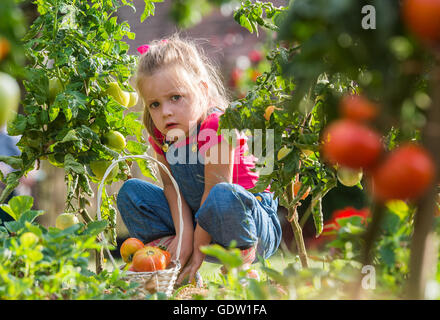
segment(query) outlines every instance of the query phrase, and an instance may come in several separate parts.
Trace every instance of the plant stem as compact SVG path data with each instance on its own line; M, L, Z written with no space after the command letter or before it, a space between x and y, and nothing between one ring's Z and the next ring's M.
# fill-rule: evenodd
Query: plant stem
M289 208L289 215L292 214L294 215L291 224L294 235L297 248L299 257L303 268L307 268L309 267L308 263L307 252L305 246L302 230L298 222L298 215L296 211L296 208ZM291 210L295 210L292 213Z
M440 94L439 90L440 86L440 53L438 53L436 65L433 71L431 83L431 91L433 94L433 100L426 117L427 123L424 129L422 137L424 145L433 158L436 170L434 181L429 191L418 202L418 208L415 214L414 221L414 230L411 244L410 271L410 276L407 291L407 295L412 299L423 299L427 280L436 263L428 256L433 253L435 245L433 230L434 220L434 215L436 208L436 195L437 197L436 185L440 179L440 151L438 145L440 138Z
M303 235L301 226L299 225L298 218L298 214L295 206L288 208L288 216L290 220L295 239L296 244L301 263L303 268L309 268L307 256L307 252L305 247ZM291 202L294 196L294 191L293 189L294 185L293 180L287 187L286 193L289 204Z
M385 212L385 206L381 203L375 203L372 212L372 218L371 222L368 226L367 230L364 236L364 245L361 252L361 267L363 267L371 264L372 260L372 253L374 245L375 240L380 230L380 226ZM358 281L355 284L353 294L353 299L360 299L362 290L362 282L363 274L360 272Z

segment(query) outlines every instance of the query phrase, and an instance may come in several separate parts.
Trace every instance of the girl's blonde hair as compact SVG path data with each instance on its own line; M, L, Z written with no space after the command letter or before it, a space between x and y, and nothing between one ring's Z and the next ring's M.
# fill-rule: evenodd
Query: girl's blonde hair
M149 45L149 50L140 57L135 78L135 87L141 97L141 93L142 83L145 77L151 76L158 71L170 67L180 67L186 70L192 81L183 81L190 91L195 94L201 89L197 86L202 81L206 82L208 88L208 92L205 100L203 95L199 95L202 99L200 105L202 109L202 120L211 112L215 109L222 111L225 110L229 103L228 94L224 86L219 70L210 60L203 51L201 46L197 45L194 40L182 39L177 33L166 39L152 41ZM156 139L154 132L155 127L145 102L142 97L143 106L143 122L149 135L160 145L162 144Z

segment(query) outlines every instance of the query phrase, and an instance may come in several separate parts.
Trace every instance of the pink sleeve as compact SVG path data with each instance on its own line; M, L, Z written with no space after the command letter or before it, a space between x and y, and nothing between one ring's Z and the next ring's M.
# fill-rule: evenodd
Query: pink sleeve
M200 152L204 155L208 149L217 144L223 139L222 135L217 136L217 132L219 125L219 118L220 114L216 113L212 113L205 119L201 125L200 130L198 137L198 144Z
M223 135L217 135L217 131L219 127L219 119L222 113L212 113L205 119L201 125L200 130L198 137L198 142L200 153L205 156L206 151L212 147L220 143L224 139ZM243 136L240 136L237 142L240 146L246 142L246 139L243 139Z

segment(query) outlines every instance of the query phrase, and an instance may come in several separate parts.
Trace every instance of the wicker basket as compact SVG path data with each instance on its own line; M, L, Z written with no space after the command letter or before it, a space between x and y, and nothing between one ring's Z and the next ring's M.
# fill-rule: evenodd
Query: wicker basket
M140 272L126 271L124 278L127 281L132 282L134 281L140 284L140 293L150 293L155 291L165 293L168 297L172 294L176 280L181 268L180 257L182 238L182 232L181 232L178 239L178 244L176 252L176 259L171 262L172 267L168 269L151 272ZM153 158L145 154L143 155L134 155L121 157L113 161L104 174L98 189L97 204L97 219L101 221L101 208L102 192L105 185L105 179L111 171L120 161L124 161L128 159L138 158L152 161L158 163L169 176L177 192L179 217L180 231L184 229L182 214L182 203L179 188L175 180L165 165ZM118 268L115 261L110 252L107 240L102 232L101 237L106 251L115 269Z

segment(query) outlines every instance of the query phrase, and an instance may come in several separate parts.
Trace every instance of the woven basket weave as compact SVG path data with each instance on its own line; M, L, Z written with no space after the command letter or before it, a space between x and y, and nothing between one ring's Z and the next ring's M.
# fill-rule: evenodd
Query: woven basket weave
M180 232L176 254L176 260L173 260L171 264L173 267L163 270L159 270L152 272L140 272L126 271L124 278L127 281L132 282L134 281L140 284L141 292L148 293L155 291L165 293L168 297L172 294L176 280L181 268L180 259L180 255L183 232ZM178 200L178 204L180 231L184 229L182 214L182 202L178 185L166 166L157 160L145 154L143 155L134 155L121 157L113 161L104 174L98 189L97 204L97 219L101 221L101 206L102 194L105 184L105 180L113 168L118 165L118 162L127 160L128 159L138 158L153 161L160 165L170 178L177 193ZM106 251L115 269L118 268L114 259L109 250L107 239L102 232L101 237Z

